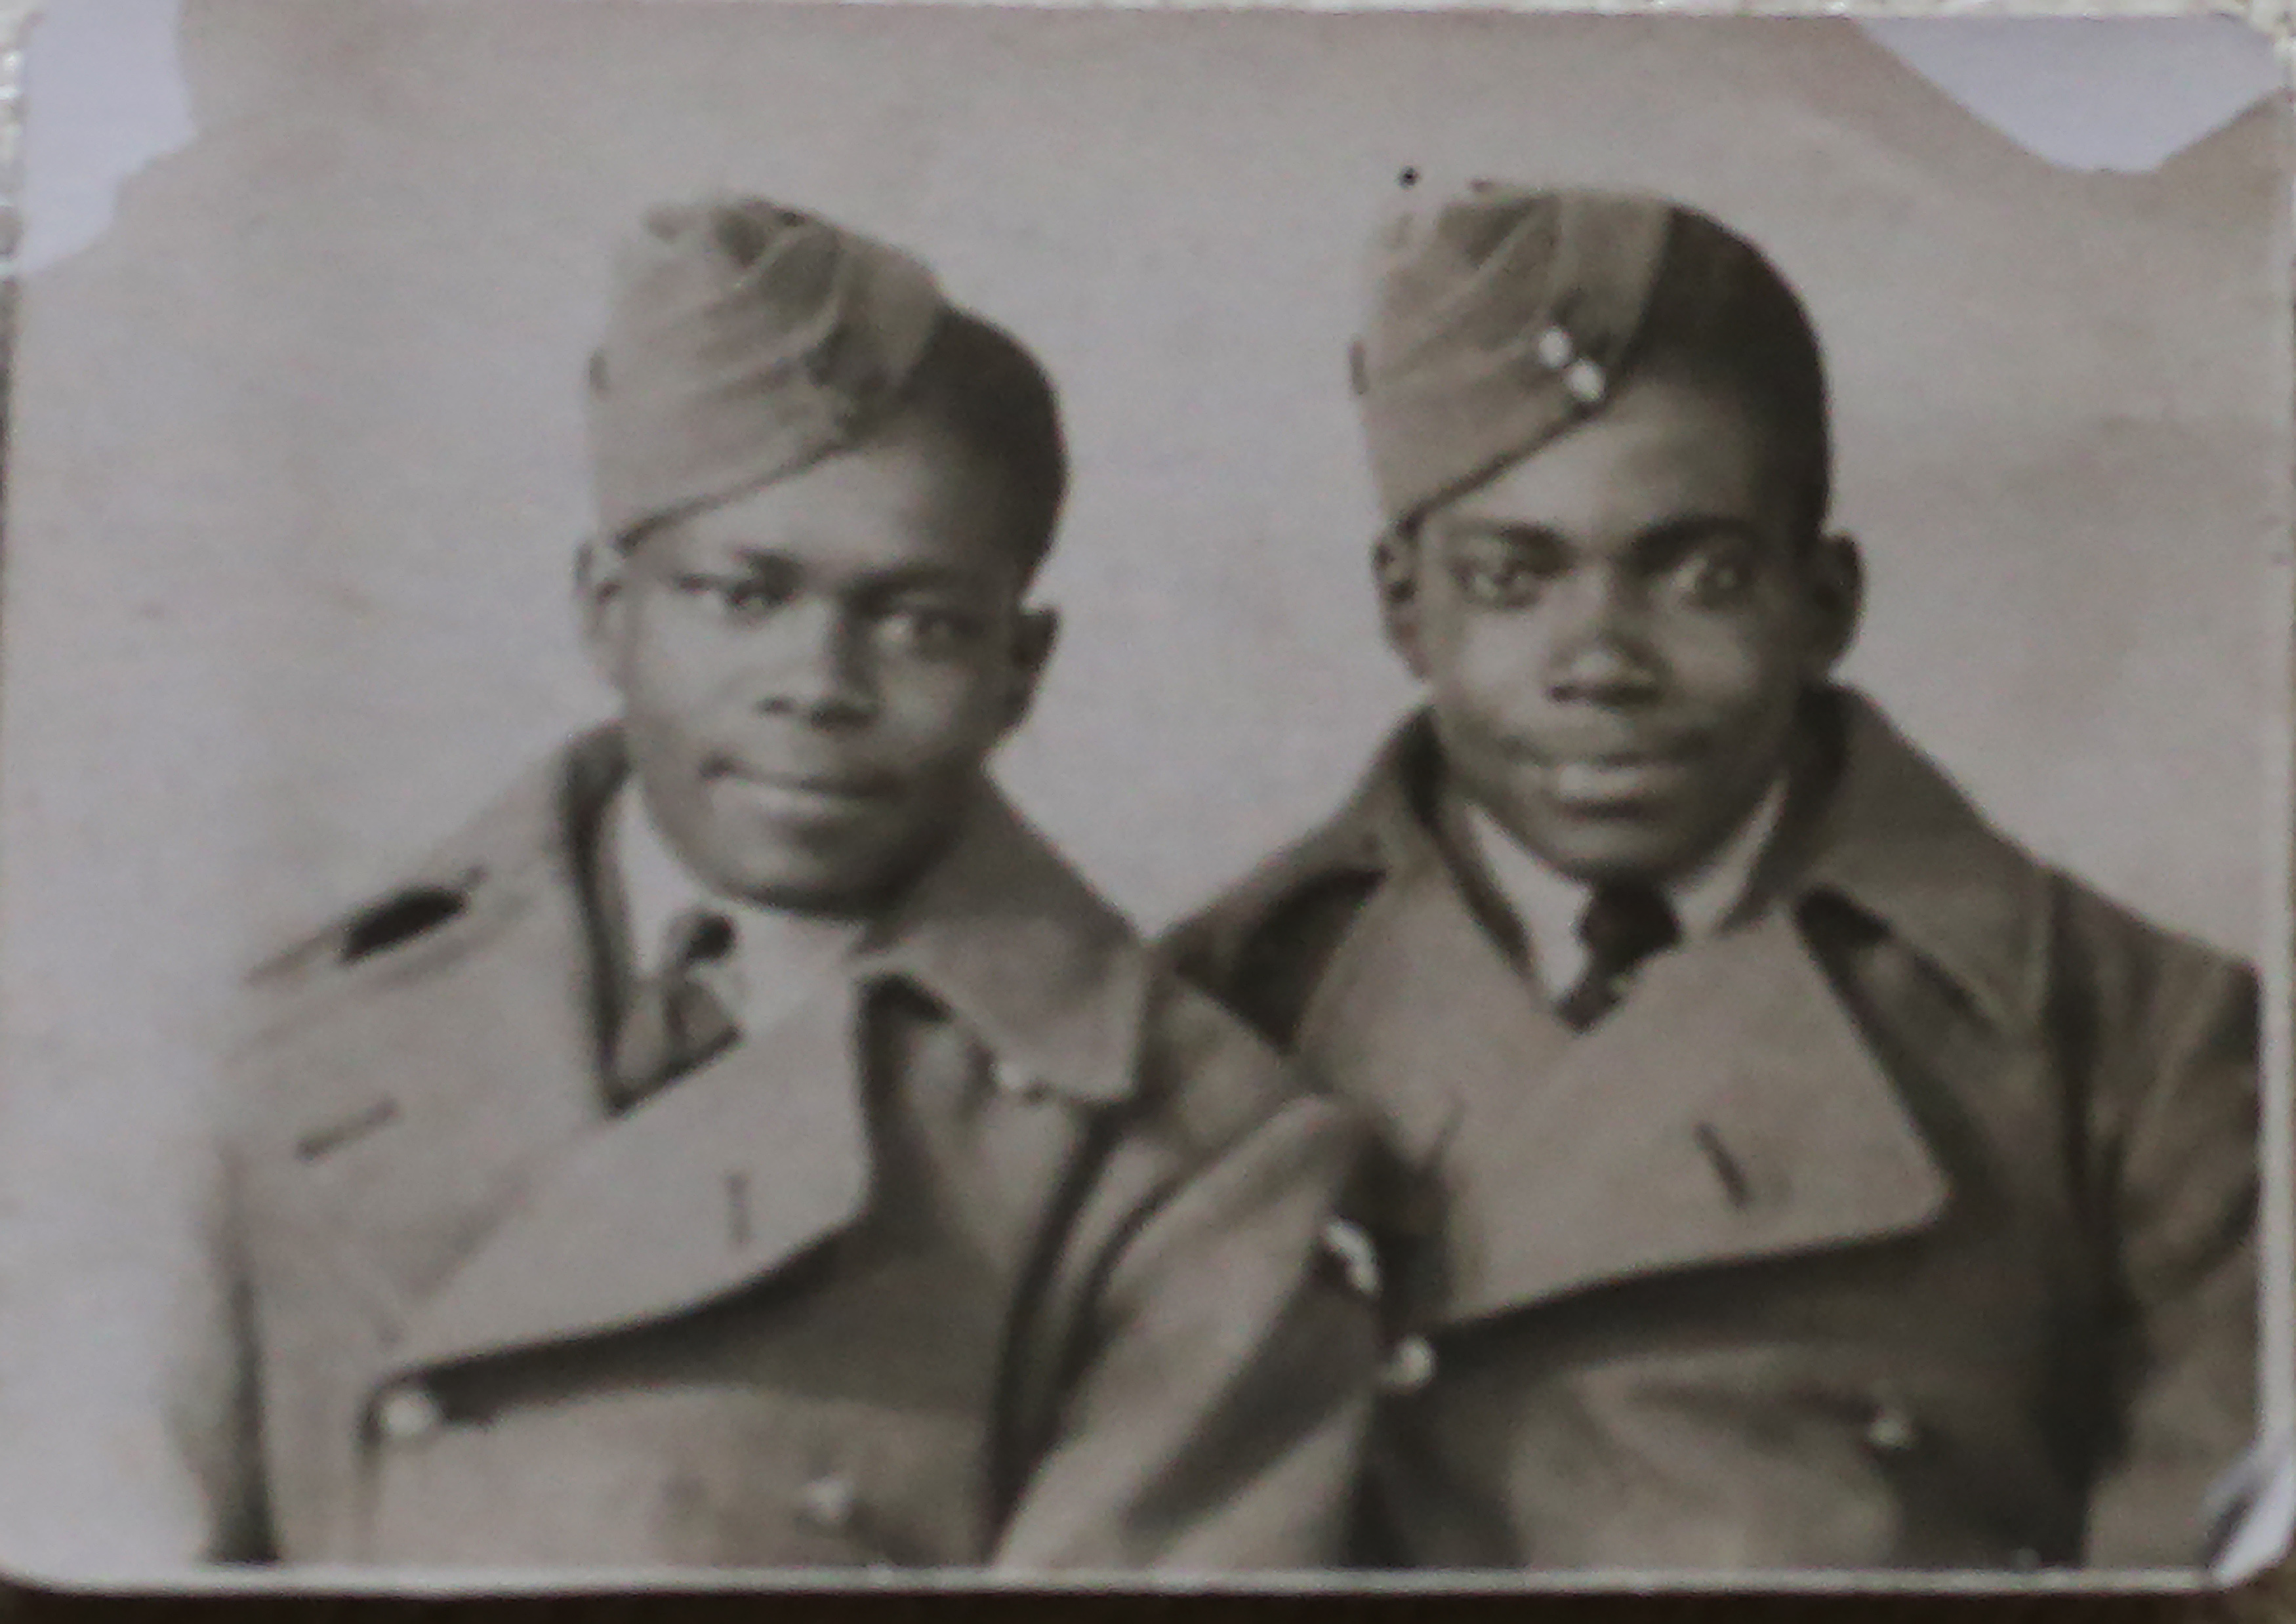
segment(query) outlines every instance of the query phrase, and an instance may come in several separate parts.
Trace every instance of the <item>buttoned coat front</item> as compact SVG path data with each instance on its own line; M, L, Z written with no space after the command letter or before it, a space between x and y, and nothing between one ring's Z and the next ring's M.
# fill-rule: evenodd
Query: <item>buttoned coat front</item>
M1183 966L1379 1121L1389 1153L1362 1204L1389 1261L1391 1395L1375 1431L1365 1560L1432 1566L1660 1570L2183 1565L2203 1559L2212 1489L2253 1440L2256 1374L2257 1005L2251 975L2213 952L2155 930L2008 843L1862 699L1837 693L1815 708L1824 769L1800 775L1752 905L1721 931L1651 960L1620 1007L1581 1037L1550 1015L1429 809L1439 764L1423 719L1401 730L1346 810L1179 934Z
M1155 966L1136 937L988 791L945 858L870 936L851 977L621 1117L607 1115L599 1082L615 953L586 849L621 758L609 732L530 778L407 883L266 968L213 1229L217 1303L208 1363L234 1374L234 1403L187 1411L182 1446L209 1489L210 1554L322 1562L510 1567L895 1566L1210 1570L1316 1566L1336 1550L1376 1351L1371 1307L1329 1263L1322 1234L1360 1139L1339 1111L1292 1089L1271 1052L1237 1022Z

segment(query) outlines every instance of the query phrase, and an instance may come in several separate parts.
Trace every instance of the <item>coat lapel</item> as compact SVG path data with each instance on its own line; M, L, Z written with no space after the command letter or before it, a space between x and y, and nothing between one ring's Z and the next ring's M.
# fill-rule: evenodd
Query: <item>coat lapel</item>
M1591 1287L1669 1271L1772 1257L1906 1232L1935 1218L1948 1193L1944 1177L1888 1079L1880 1072L1785 910L1653 960L1624 1005L1583 1038L1561 1029L1472 917L1447 872L1425 862L1395 875L1351 932L1308 1016L1302 1042L1336 1087L1374 1110L1435 1195L1444 1234L1439 1265L1424 1278L1414 1310L1437 1323L1462 1323Z
M1136 938L992 791L972 804L953 848L832 982L767 1031L751 1033L624 1118L598 1117L544 1161L447 1280L414 1311L383 1374L596 1334L686 1311L766 1277L859 1218L871 1196L872 1156L865 1102L873 1066L922 1067L958 1092L984 1049L1012 1106L1024 1107L1043 1090L1088 1106L1113 1103L1135 1088L1148 962ZM1074 1136L1027 1127L1048 1113L1020 1108L988 1113L1002 1128L980 1152L1025 1207L1054 1184ZM886 1010L867 1008L869 988L894 980L921 990L955 1025L939 1043L898 1041Z
M383 1338L394 1334L412 1304L433 1289L538 1169L596 1120L599 1106L587 928L578 889L570 882L554 832L561 763L527 780L422 870L463 884L462 910L438 929L371 957L343 963L335 935L322 936L285 984L265 988L266 1010L240 1056L254 1080L239 1122L249 1169L267 1200L287 1202L277 1244L326 1251L325 1279L357 1298Z
M1036 1108L1046 1095L1089 1108L1118 1103L1135 1088L1150 972L1139 941L993 792L981 797L947 858L833 982L768 1030L751 1034L625 1117L605 1114L598 1079L601 947L581 833L619 776L615 741L600 734L522 785L422 871L470 876L467 905L450 923L373 962L338 969L324 940L299 958L295 988L258 1043L271 1083L258 1113L265 1178L297 1246L366 1327L373 1385L426 1366L608 1332L675 1315L764 1278L860 1217L872 1193L865 1075L874 1064L922 1065L960 1093L976 1075L995 1085L980 1156L998 1172L1000 1202L1026 1209L1056 1185L1073 1147L1072 1114ZM871 989L898 980L938 1005L946 1037L892 1043Z
M839 982L767 1032L745 1038L626 1118L603 1120L566 1151L413 1317L391 1359L402 1370L618 1329L693 1308L769 1274L856 1218L867 1197L869 1159L862 1108L857 1002L849 983Z

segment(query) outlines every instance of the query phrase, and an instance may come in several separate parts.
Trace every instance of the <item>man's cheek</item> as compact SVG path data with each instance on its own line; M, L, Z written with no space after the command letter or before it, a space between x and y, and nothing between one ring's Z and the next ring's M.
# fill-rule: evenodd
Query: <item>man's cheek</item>
M1781 660L1774 630L1759 621L1727 617L1710 617L1677 623L1662 640L1661 647L1678 691L1693 701L1724 713L1759 713L1770 708L1781 688L1792 686L1787 660Z
M1437 671L1437 691L1470 713L1499 725L1537 705L1544 693L1545 644L1521 616L1493 617L1461 627Z

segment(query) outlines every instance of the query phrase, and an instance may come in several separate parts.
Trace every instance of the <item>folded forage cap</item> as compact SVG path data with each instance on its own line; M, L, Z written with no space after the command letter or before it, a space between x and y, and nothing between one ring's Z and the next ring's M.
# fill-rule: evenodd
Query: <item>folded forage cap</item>
M603 536L619 542L648 522L745 493L853 445L901 398L946 306L931 272L906 253L759 198L729 198L655 209L619 253L605 335L590 365L589 433L595 496Z
M1659 198L1587 191L1524 191L1476 180L1459 192L1399 212L1374 240L1372 308L1351 357L1375 483L1391 519L1404 524L1600 411L1633 370L1677 361L1718 365L1779 396L1773 374L1792 379L1783 394L1815 401L1817 432L1823 433L1824 397L1815 344L1799 300L1756 248L1703 215Z

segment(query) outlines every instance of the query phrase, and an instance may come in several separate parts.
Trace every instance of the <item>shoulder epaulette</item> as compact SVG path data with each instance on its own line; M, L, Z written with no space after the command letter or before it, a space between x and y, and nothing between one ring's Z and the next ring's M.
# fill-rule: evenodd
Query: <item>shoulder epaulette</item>
M341 929L337 957L340 964L351 964L421 937L463 914L467 906L465 890L423 884L394 893L357 913Z

